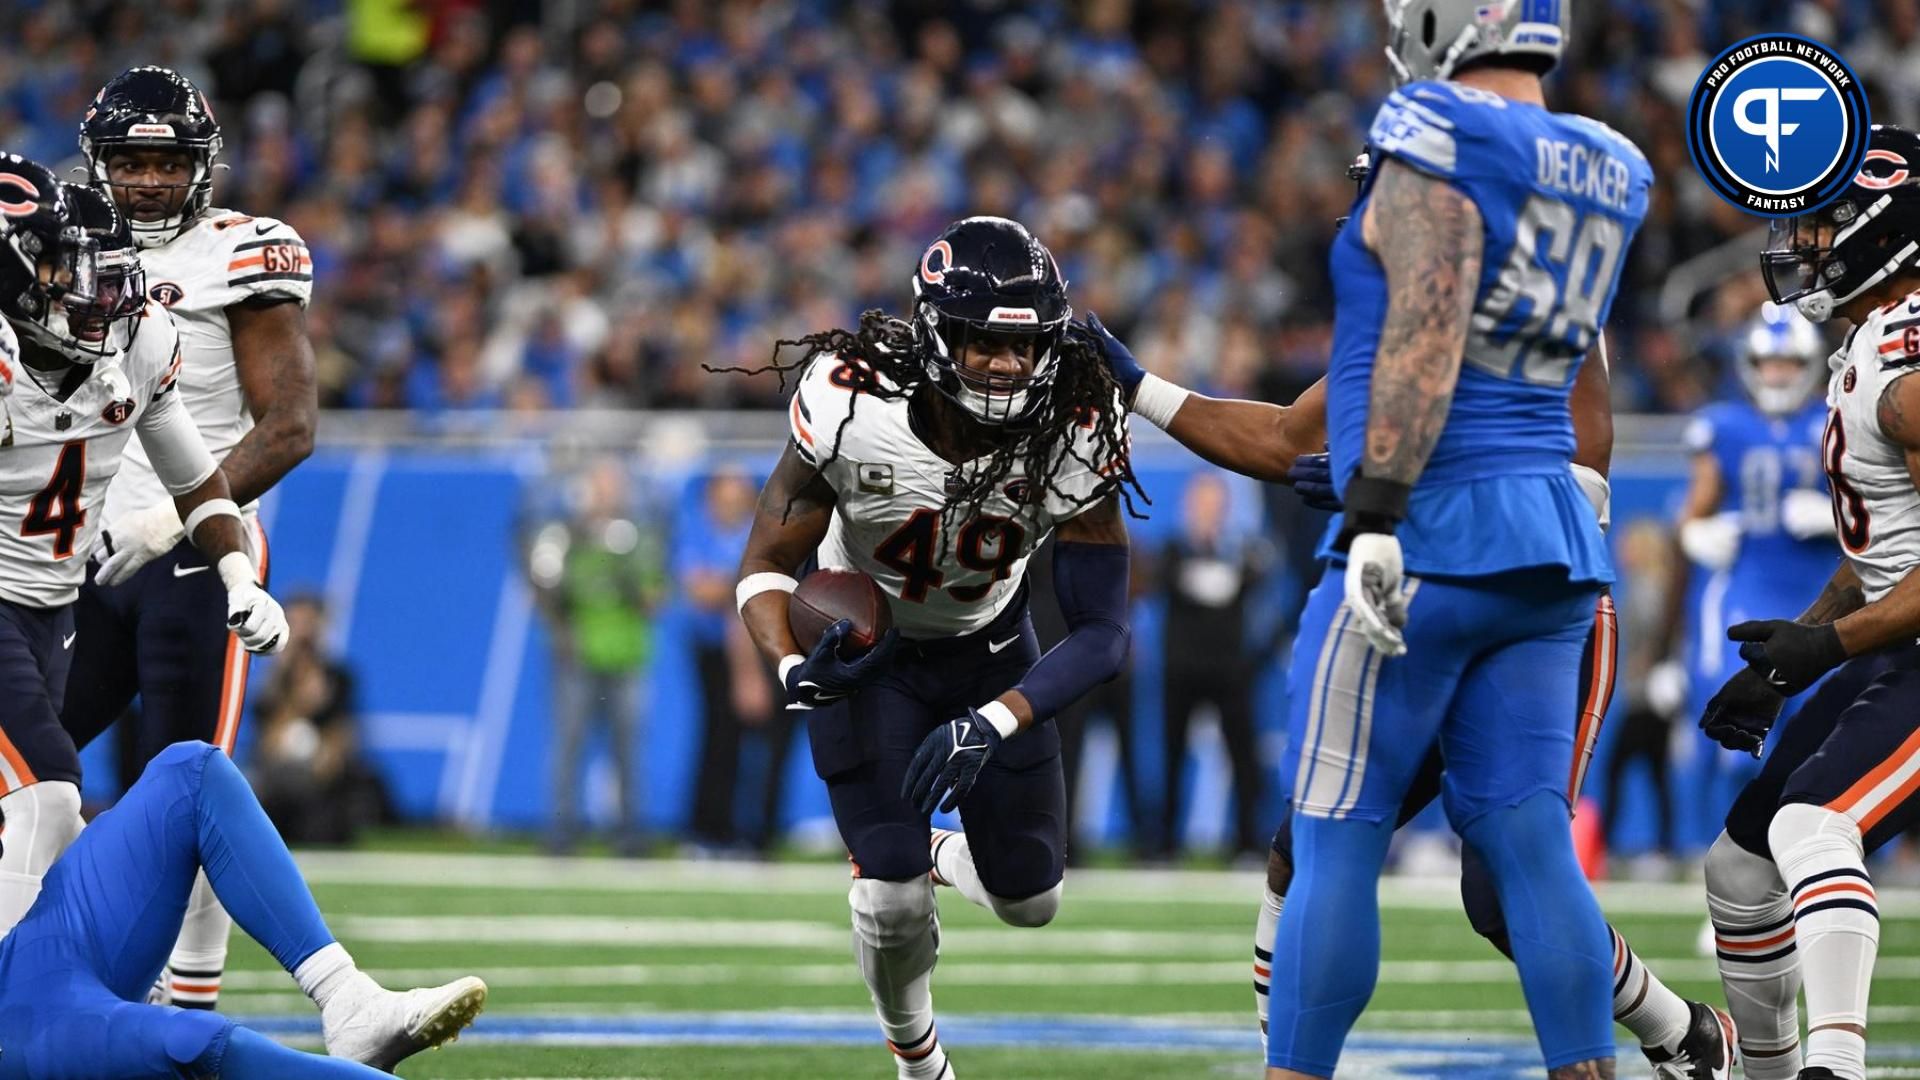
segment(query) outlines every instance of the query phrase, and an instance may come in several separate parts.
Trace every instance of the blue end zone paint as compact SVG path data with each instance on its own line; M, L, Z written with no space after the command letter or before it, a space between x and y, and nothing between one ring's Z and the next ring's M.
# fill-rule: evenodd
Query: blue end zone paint
M483 1015L463 1043L574 1046L749 1045L821 1045L878 1048L881 1038L871 1018L851 1013L688 1013L598 1017ZM943 1042L960 1056L968 1046L1180 1051L1245 1055L1251 1068L1261 1060L1260 1039L1249 1028L1177 1024L1151 1018L950 1015L939 1019ZM1530 1080L1540 1072L1539 1048L1529 1039L1463 1032L1458 1038L1361 1034L1349 1039L1343 1065L1370 1076L1443 1080ZM317 1017L237 1017L242 1025L278 1037L319 1037ZM1875 1057L1920 1058L1920 1047L1875 1045ZM1625 1043L1619 1049L1624 1074L1638 1074L1641 1060L1637 1048Z

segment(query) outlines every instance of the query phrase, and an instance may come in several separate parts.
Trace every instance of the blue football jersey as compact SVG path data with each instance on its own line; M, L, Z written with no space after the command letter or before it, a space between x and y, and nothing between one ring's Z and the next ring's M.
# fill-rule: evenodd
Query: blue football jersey
M1604 539L1568 468L1575 443L1567 399L1578 369L1610 314L1628 247L1645 214L1653 174L1631 141L1594 120L1552 112L1452 82L1412 82L1391 95L1377 115L1368 138L1377 162L1389 157L1449 184L1472 200L1484 221L1484 264L1462 367L1445 429L1415 490L1399 535L1409 573L1477 575L1535 566L1565 566L1572 581L1612 581ZM1342 489L1361 461L1372 371L1388 300L1384 265L1361 239L1370 185L1332 247L1331 269L1336 295L1335 333L1328 379L1328 428L1334 475Z

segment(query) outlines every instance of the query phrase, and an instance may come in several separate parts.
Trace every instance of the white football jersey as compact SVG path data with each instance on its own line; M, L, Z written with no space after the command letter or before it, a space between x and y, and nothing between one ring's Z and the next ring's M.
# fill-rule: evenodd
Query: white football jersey
M150 299L169 309L179 328L185 364L179 381L181 398L214 458L221 461L254 425L240 384L226 308L255 296L287 297L305 306L311 296L312 270L307 247L293 228L276 219L249 217L230 210L209 209L175 239L161 246L140 251ZM111 519L170 498L145 453L136 445L129 448L125 466L108 493L107 513Z
M84 580L88 553L104 518L102 505L108 486L134 448L127 445L134 434L181 405L174 389L183 363L178 332L165 311L149 301L130 349L92 364L88 379L63 402L51 395L52 377L16 365L12 395L0 399L0 562L0 600L37 608L57 607L72 602Z
M1899 378L1920 370L1920 291L1874 313L1849 336L1846 346L1834 355L1828 393L1829 417L1822 443L1823 461L1832 485L1836 533L1856 571L1869 601L1877 600L1920 563L1920 494L1907 468L1903 449L1882 432L1877 409L1884 390Z
M957 467L928 448L910 429L907 400L882 398L856 389L868 373L823 353L810 363L788 408L792 442L803 458L819 467L837 496L836 510L817 557L822 568L861 570L875 579L889 596L895 624L907 639L960 636L987 627L1016 597L1028 559L1057 525L1092 507L1094 496L1112 484L1123 462L1101 460L1096 433L1104 418L1089 418L1062 447L1051 484L1027 476L1018 463L973 518L949 521L946 487L947 476L986 465L986 457Z

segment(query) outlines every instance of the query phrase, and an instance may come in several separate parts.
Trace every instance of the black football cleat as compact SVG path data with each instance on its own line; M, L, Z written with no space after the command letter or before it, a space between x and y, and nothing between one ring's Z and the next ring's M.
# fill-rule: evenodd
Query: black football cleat
M1691 1017L1687 1032L1673 1052L1657 1047L1643 1047L1657 1080L1730 1080L1737 1057L1737 1037L1733 1022L1727 1013L1698 1002L1689 1002Z

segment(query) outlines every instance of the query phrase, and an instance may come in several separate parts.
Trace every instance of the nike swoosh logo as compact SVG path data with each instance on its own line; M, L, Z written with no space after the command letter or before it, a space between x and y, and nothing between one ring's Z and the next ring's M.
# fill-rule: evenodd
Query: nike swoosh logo
M193 567L186 567L177 565L173 567L173 577L180 578L205 571L211 568L205 565Z
M77 637L77 631L76 631L65 636L63 640L63 650L70 648L73 642Z
M1016 636L997 643L992 642L988 643L988 651L992 654L996 654L1013 644L1020 639L1017 634Z
M256 235L263 235L267 232L276 227L278 223L256 224Z

